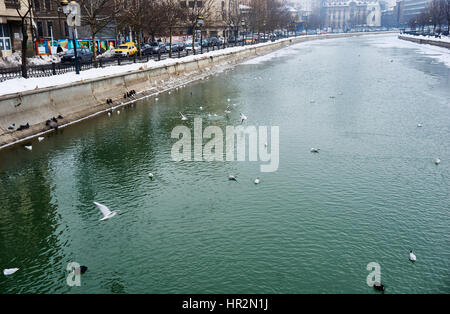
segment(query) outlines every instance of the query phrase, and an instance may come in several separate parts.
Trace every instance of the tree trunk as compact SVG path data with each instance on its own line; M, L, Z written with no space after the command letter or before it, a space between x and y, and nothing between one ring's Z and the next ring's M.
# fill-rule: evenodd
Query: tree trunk
M141 32L139 29L139 32L136 32L138 45L139 56L140 58L142 57L141 42Z
M22 57L21 55L22 67L22 77L27 78L26 61L27 42L28 40L27 27L25 19L26 18L22 18L21 28L22 32L22 44L21 49Z
M195 30L195 26L193 26L192 31L193 29L192 34L193 34L192 37L192 47L194 53L195 45L195 35L196 37ZM200 45L202 44L201 42Z
M169 45L170 43L169 50L169 55L172 56L172 27L169 27Z
M97 59L97 49L95 44L96 42L95 34L96 33L92 32L92 28L91 30L92 36L93 52L93 60L96 61Z

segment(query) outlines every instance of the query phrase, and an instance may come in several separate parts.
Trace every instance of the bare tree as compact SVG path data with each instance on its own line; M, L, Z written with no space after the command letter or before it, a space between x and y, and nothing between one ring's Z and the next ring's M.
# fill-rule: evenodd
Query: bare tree
M432 0L429 5L428 8L428 12L430 16L431 20L431 25L433 25L433 30L436 31L436 27L441 25L442 22L444 18L443 6L438 3L441 1L437 0Z
M96 39L96 35L111 23L114 19L120 8L119 4L117 0L113 3L109 0L79 0L79 3L82 10L82 20L85 24L89 25L93 47L93 56L94 62L97 58L97 50L95 44Z
M181 6L179 0L162 0L160 4L160 10L155 10L160 12L161 17L163 18L163 22L166 29L168 29L169 34L170 50L170 56L172 53L172 37L173 29L181 23L185 18L185 10Z
M33 6L33 0L17 0L16 10L20 18L21 29L22 37L21 50L22 72L22 77L27 78L26 59L26 55L28 39L28 30L29 24L28 20L30 17L30 29L31 27L31 17Z
M189 0L189 1L184 2L188 4L181 8L185 9L186 17L186 22L189 28L191 28L193 37L192 40L192 47L194 50L195 38L195 29L198 24L200 16L206 24L209 17L210 18L212 12L213 0L202 0L204 1Z
M132 33L133 31L136 35L138 51L139 51L139 56L142 56L141 45L141 38L143 31L148 24L148 8L153 6L151 4L155 0L122 0L119 11L117 20L121 28L129 28Z

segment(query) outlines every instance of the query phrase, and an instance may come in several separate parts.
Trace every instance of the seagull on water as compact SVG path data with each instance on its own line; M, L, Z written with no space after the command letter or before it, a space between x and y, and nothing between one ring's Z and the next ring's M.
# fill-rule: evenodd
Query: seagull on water
M228 179L230 180L237 181L237 176L231 175L229 175Z
M120 115L120 110L117 110L117 114Z
M38 141L40 142L44 140L44 137L38 137Z
M116 215L119 211L112 211L106 206L97 202L93 202L100 210L102 213L104 217L99 220L102 221L109 219Z
M424 125L422 123L418 123L417 126L418 127L422 127Z
M311 151L313 153L319 153L320 149L318 148L311 148L310 152Z
M149 172L148 177L153 180L154 175L151 173L150 174Z
M231 113L231 109L228 105L226 109L224 112L227 114Z
M203 110L203 107L201 106L198 108L201 110Z
M5 276L13 274L19 270L19 268L11 268L9 269L4 269L3 272Z
M25 146L26 149L30 151L32 150L32 146L30 144L29 146Z
M242 113L240 113L241 125L246 119L247 121L247 117Z
M181 116L181 120L184 121L188 120L187 119L186 115L185 117L181 112L179 112Z
M414 261L416 261L416 257L412 250L410 250L409 257L410 261L416 262Z
M441 161L440 158L436 158L434 162L435 162L436 165L440 164Z
M255 184L259 184L260 183L260 179L258 178L257 177L254 181Z

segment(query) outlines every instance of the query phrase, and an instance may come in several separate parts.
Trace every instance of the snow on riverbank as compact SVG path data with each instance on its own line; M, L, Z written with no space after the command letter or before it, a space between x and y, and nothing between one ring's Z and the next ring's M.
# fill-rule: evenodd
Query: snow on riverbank
M433 36L422 36L420 35L416 36L408 34L401 34L401 36L407 38L422 39L431 41L442 42L446 42L450 43L450 37L448 36L441 36L441 38L437 38Z
M53 62L57 63L61 61L61 57L59 55L55 54L56 55L49 55L36 56L29 58L27 58L28 65L33 66L48 64L50 64ZM0 58L0 69L3 68L20 67L22 63L21 58L21 53L19 52L14 52L13 54L7 57L4 57Z
M186 61L194 61L216 56L226 53L236 52L244 50L271 44L270 42L248 46L233 47L222 50L211 51L200 55L192 55L178 59L167 59L159 61L151 60L145 63L139 63L117 66L110 66L102 68L82 71L77 75L73 72L48 77L30 78L27 79L23 78L12 79L0 83L0 95L5 95L43 88L62 85L96 78L105 77L113 75L122 74L129 72L154 68L162 66L167 66ZM278 42L290 40L293 38L288 38L277 41Z
M399 39L397 35L390 36L385 36L381 37L377 36L377 37L370 38L369 43L374 46L378 48L403 48L414 49L416 53L435 59L443 63L448 67L450 67L450 50L446 48L437 46L424 44L420 44L413 42Z

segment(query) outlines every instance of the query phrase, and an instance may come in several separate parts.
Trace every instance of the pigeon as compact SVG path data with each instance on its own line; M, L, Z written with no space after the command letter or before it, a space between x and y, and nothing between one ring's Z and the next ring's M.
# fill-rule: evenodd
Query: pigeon
M15 128L15 124L14 123L12 124L7 128L10 130L14 130Z
M247 118L244 114L240 113L241 125L246 119L247 121Z

